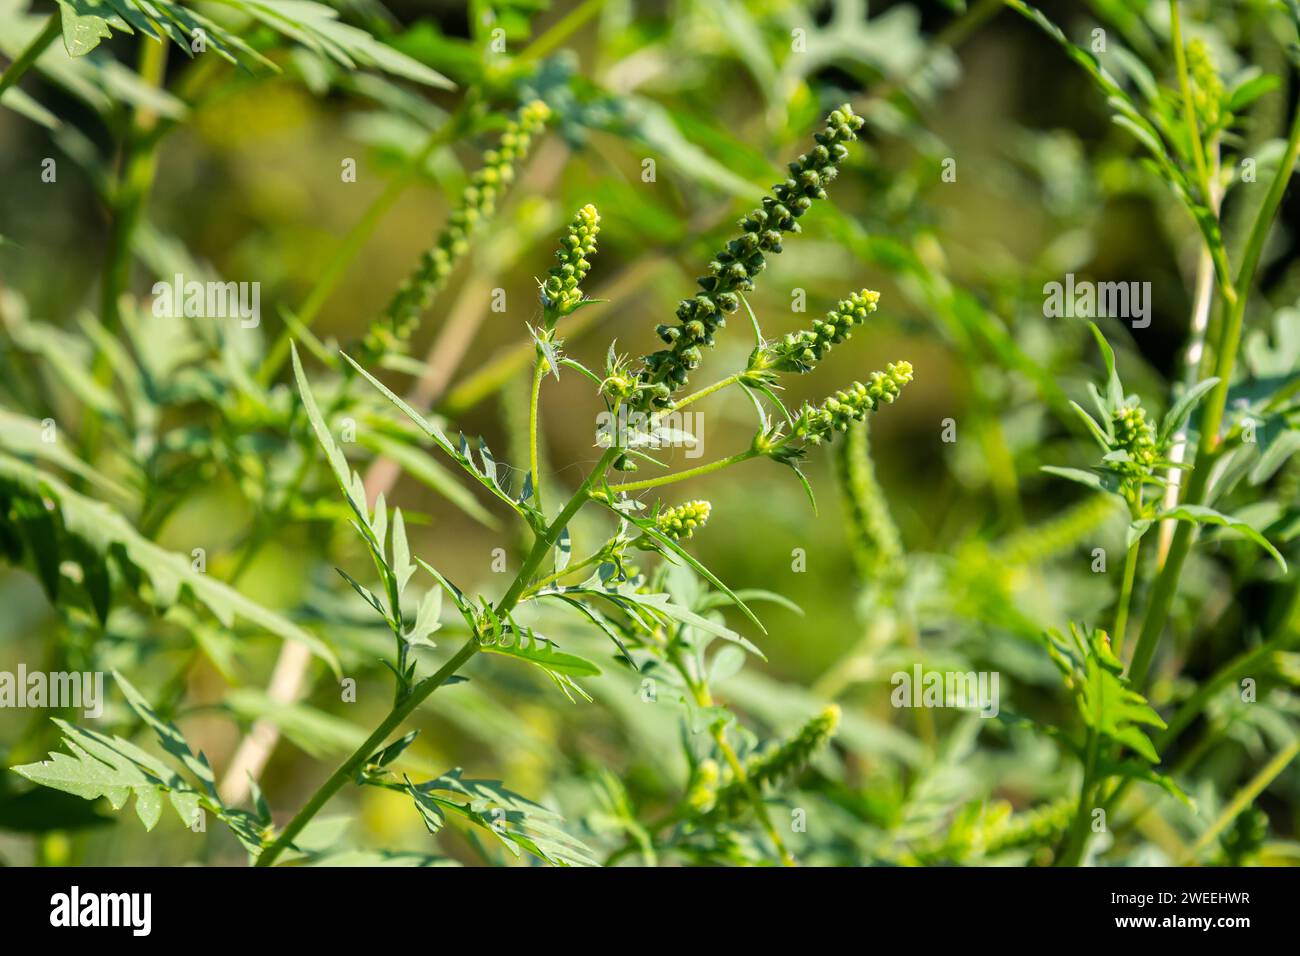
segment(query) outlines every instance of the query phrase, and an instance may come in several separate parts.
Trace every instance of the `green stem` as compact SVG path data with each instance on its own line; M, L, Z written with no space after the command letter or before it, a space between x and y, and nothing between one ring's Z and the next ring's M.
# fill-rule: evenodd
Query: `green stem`
M695 392L676 402L673 406L673 411L678 410L696 401L723 389L739 381L745 373L741 372L727 377Z
M259 868L271 865L323 806L348 782L395 729L430 695L441 686L480 649L478 636L474 633L465 645L433 675L417 684L390 712L372 734L328 779L278 836L275 841L260 854L255 864ZM497 617L505 617L517 604L530 578L575 514L589 498L592 485L603 476L620 451L610 448L602 457L551 525L539 536L508 591L493 608Z
M1228 305L1216 349L1215 375L1220 379L1204 405L1194 469L1189 477L1183 502L1202 504L1210 473L1210 456L1216 449L1241 334L1248 293L1252 286L1264 246L1293 172L1300 148L1300 109L1299 105L1293 117L1286 149L1268 193L1252 228L1235 285L1237 296ZM1142 690L1174 598L1183 565L1190 549L1195 528L1190 522L1179 522L1165 564L1156 580L1130 668L1130 678L1135 689Z
M1196 690L1178 709L1153 742L1156 752L1163 754L1192 722L1201 714L1208 702L1230 684L1250 674L1272 654L1300 642L1300 629L1296 625L1294 613L1300 610L1300 586L1297 586L1291 607L1277 634L1269 640L1241 653L1224 665L1207 680L1199 685ZM1125 778L1115 787L1106 801L1107 808L1120 800L1132 782L1132 778Z
M529 413L529 460L533 494L535 505L539 511L544 511L540 480L539 457L539 401L541 384L546 372L547 360L538 346L531 386Z
M123 166L116 186L110 194L112 221L101 281L100 325L111 335L117 335L121 325L118 301L129 285L133 260L132 243L155 178L159 138L155 133L159 115L154 108L143 104L136 107L124 149ZM138 62L139 78L150 87L161 89L164 84L168 49L166 42L141 37ZM94 406L87 409L82 431L83 457L92 463L98 452L103 422ZM100 351L93 362L92 373L96 383L105 387L112 381L112 368L106 352Z
M757 787L749 779L744 767L734 749L726 739L724 728L720 725L715 725L712 732L715 741L731 768L736 780L746 791L762 828L774 846L783 866L790 867L796 866L796 862L771 820L768 810ZM706 690L706 696L710 703L701 706L711 706L711 697Z
M1089 728L1084 773L1080 788L1079 802L1069 836L1069 848L1061 857L1060 866L1077 866L1082 858L1087 846L1088 836L1089 797L1093 789L1100 742L1098 732Z
M544 577L528 587L521 600L526 600L537 592L563 578L593 564L598 563L606 557L606 552L602 550L578 562Z
M746 792L760 825L774 846L783 866L792 867L797 864L770 818L767 808L757 787L753 784L737 754L726 738L724 724L716 723L710 727L710 732L718 748L731 768L735 780ZM690 690L698 706L705 709L714 707L715 703L706 679L696 676L683 659L679 648L671 637L667 649L667 656Z
M535 344L530 340L517 342L505 348L448 391L435 405L435 409L448 419L459 417L496 392L508 381L525 368L535 355ZM650 280L670 260L660 255L647 255L624 269L594 293L597 300L619 301L633 294ZM570 343L592 328L605 312L603 304L593 304L566 318L565 339Z
M691 469L655 478L615 485L610 488L611 492L631 492L669 484L710 473L760 456L761 452L749 448L749 450Z
M1112 638L1112 651L1118 658L1123 648L1138 560L1141 539L1135 540L1127 552Z
M607 450L544 534L538 536L524 563L510 588L495 608L498 617L503 616L517 604L528 585L530 578L555 544L561 533L584 503L589 499L592 487L602 478L622 451L616 447Z
M116 331L120 323L117 299L128 286L132 259L132 240L154 180L157 166L157 139L153 135L159 117L152 107L139 106L136 110L128 140L121 178L113 196L113 227L101 293L101 320L111 333ZM166 43L142 37L140 41L139 72L141 79L151 87L161 88L165 76L168 48Z
M27 72L61 32L61 17L54 14L39 33L18 55L0 76L0 97Z
M1194 166L1202 195L1200 199L1208 205L1212 202L1207 160L1198 124L1182 38L1179 0L1170 0L1171 41L1174 51L1177 74L1181 93L1184 122L1190 142ZM1233 298L1225 294L1226 299Z
M586 0L534 40L516 59L516 63L526 63L544 58L568 38L603 8L606 0Z
M255 863L255 867L266 867L271 865L323 806L357 773L397 727L434 691L443 684L479 650L477 635L471 635L470 640L432 676L419 683L388 715L360 747L342 763L284 829L273 843L260 854Z
M1245 786L1239 791L1210 827L1200 837L1182 862L1191 863L1200 852L1217 838L1267 787L1290 763L1300 752L1300 739L1297 739L1281 751Z

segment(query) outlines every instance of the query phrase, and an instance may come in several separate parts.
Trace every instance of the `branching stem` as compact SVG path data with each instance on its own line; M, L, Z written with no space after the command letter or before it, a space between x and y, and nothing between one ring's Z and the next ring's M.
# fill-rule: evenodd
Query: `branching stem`
M270 866L327 802L364 766L365 762L421 703L459 670L480 648L478 637L475 633L461 649L434 674L417 684L402 698L361 746L341 764L276 838L259 856L255 864L258 868ZM536 538L534 545L507 592L492 610L499 617L505 617L517 604L533 574L578 510L588 501L593 485L602 478L620 451L616 448L605 453L546 531Z

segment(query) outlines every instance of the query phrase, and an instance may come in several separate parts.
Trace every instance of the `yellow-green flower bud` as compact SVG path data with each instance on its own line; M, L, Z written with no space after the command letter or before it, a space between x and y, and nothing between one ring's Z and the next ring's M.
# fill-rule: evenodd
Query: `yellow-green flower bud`
M695 776L687 795L687 802L692 808L701 813L706 813L712 809L716 802L721 773L717 762L711 759L704 759L697 768Z
M883 404L892 403L906 384L913 379L913 369L908 361L887 364L886 370L872 373L867 384L856 382L827 399L818 408L805 407L794 427L792 436L795 440L809 444L817 444L830 438L835 431L845 431L852 422L860 421Z
M655 519L657 528L666 536L676 540L688 540L698 528L702 528L707 521L711 511L711 505L708 501L696 500L664 510Z
M560 264L550 270L549 277L543 285L541 296L544 305L552 308L557 316L568 315L583 301L583 293L579 286L586 276L590 268L589 257L595 254L600 217L594 205L588 204L579 210L569 227L560 248L555 255Z
M808 372L834 346L847 340L856 326L864 322L877 308L880 293L867 289L863 289L840 301L835 309L830 310L824 319L814 321L812 328L789 333L779 342L769 347L758 360L763 367L776 371Z

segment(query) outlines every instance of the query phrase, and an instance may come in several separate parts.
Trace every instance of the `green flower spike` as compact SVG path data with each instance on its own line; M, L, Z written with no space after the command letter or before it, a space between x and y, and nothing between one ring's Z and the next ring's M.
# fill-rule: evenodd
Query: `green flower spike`
M702 528L707 521L711 511L711 505L708 501L697 500L664 510L656 519L656 526L664 535L678 541L689 539L697 528Z
M805 406L792 429L791 439L802 444L813 445L830 440L835 431L845 432L850 424L862 420L881 405L892 403L906 384L913 379L913 368L908 361L887 364L885 371L873 372L867 384L856 382L829 398L818 407Z
M725 325L725 316L739 309L739 294L753 289L755 277L766 267L766 254L780 254L784 233L796 234L801 230L796 220L809 210L814 200L827 198L825 188L836 178L839 164L849 155L846 143L854 141L864 121L846 104L830 113L825 130L816 134L814 148L789 165L790 177L773 187L760 206L739 222L744 231L709 263L709 274L697 280L702 293L682 301L677 308L678 325L659 325L656 331L668 348L644 357L637 403L643 409L669 407L672 393L686 386L688 375L701 361L701 349L713 346L715 332Z
M1187 45L1186 54L1193 87L1193 105L1203 128L1211 131L1219 129L1226 123L1223 109L1224 91L1223 84L1216 70L1207 45L1203 40L1196 38Z
M826 746L838 727L841 715L839 705L831 704L807 722L795 736L773 751L748 761L745 772L755 786L774 785L788 779L805 768L816 753Z
M1112 416L1112 425L1115 435L1115 447L1127 456L1122 460L1112 460L1112 468L1127 478L1142 481L1151 477L1161 461L1154 428L1147 420L1145 409L1135 404L1119 408Z
M864 289L840 301L835 309L829 311L824 320L815 320L811 328L789 333L779 342L768 347L757 359L760 370L806 373L835 346L849 339L854 329L865 321L877 308L880 293Z
M583 300L583 293L579 286L586 276L591 266L589 259L595 252L600 219L596 207L587 203L575 216L556 255L560 264L550 270L549 277L542 286L541 297L543 305L553 311L556 318L573 312Z
M712 809L716 802L719 783L721 778L720 767L716 761L707 758L702 760L696 769L696 774L687 795L687 802L697 812L706 813Z
M435 294L447 281L457 260L468 250L471 237L493 216L500 193L514 180L515 166L526 157L533 137L541 131L552 113L542 101L532 101L522 107L501 135L497 148L484 153L484 165L472 175L470 184L463 191L460 203L450 216L446 227L433 247L425 252L417 269L399 287L381 319L373 323L362 343L367 355L376 356L391 352L403 352Z
M841 715L839 706L832 704L809 720L796 735L769 752L749 759L745 764L747 783L761 793L765 788L776 786L792 778L804 769L815 755L827 745L838 727ZM732 818L739 816L750 802L744 785L734 779L718 790L713 812Z

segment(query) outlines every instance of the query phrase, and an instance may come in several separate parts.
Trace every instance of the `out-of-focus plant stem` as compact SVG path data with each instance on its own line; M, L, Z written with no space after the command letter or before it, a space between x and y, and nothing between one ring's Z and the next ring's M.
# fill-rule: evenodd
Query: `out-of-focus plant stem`
M1212 824L1200 837L1181 863L1190 863L1226 829L1268 786L1290 763L1300 752L1300 737L1278 753L1237 793Z
M1228 304L1216 346L1215 373L1219 380L1203 407L1195 467L1187 483L1182 501L1202 505L1208 484L1213 456L1219 451L1219 435L1239 346L1246 305L1264 247L1293 171L1300 148L1300 106L1293 117L1286 148L1266 198L1252 227L1235 283L1237 294ZM1179 522L1165 564L1156 580L1129 673L1130 679L1136 690L1143 687L1174 598L1182 568L1191 546L1196 526L1189 522Z
M1127 551L1112 637L1113 652L1119 657L1123 647L1138 562L1140 539L1137 539Z
M547 370L547 360L538 346L531 386L529 412L529 464L535 505L540 512L543 508L539 462L539 404L541 384Z
M419 705L459 670L480 648L477 634L472 634L466 644L434 674L417 684L398 702L372 734L334 772L271 844L257 858L255 867L270 866L326 803L364 766L365 762ZM589 473L562 510L542 534L537 535L534 545L508 590L492 609L502 620L515 608L533 575L577 512L589 499L592 487L601 480L620 452L615 448L607 451Z
M120 329L119 299L129 285L132 262L132 241L155 178L159 137L155 134L159 115L154 108L142 103L136 107L124 149L121 170L109 200L112 222L101 282L100 323L110 335L116 335ZM141 36L138 69L141 80L152 87L160 88L164 85L168 48L166 43ZM87 410L83 430L84 458L93 463L99 445L101 421L98 413L92 405ZM100 351L96 357L92 372L97 383L105 386L111 379L111 366L106 352Z
M27 72L61 32L61 17L54 14L45 26L0 76L0 97Z

